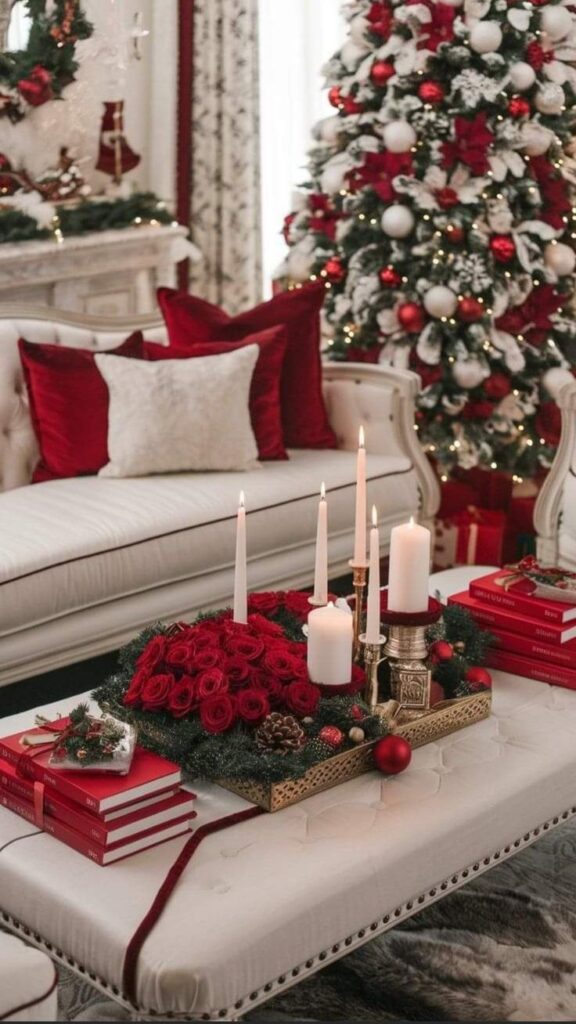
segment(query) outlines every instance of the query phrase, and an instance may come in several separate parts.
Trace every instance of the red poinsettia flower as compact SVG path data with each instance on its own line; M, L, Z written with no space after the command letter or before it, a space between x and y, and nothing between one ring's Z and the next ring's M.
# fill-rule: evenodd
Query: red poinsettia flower
M431 0L408 0L409 5L417 4L426 6L430 12L431 17L430 21L421 25L417 49L424 49L436 52L439 46L443 43L452 41L454 37L454 22L456 15L456 9L448 4L436 3Z
M378 2L373 2L369 10L367 17L370 26L370 30L382 38L387 40L390 35L393 21L393 12L392 8L388 3Z
M540 404L535 421L535 427L536 431L540 437L544 438L547 444L554 446L559 445L561 430L561 412L555 401L547 401Z
M284 217L283 224L282 233L286 244L290 244L290 228L292 224L296 217L296 213L292 212Z
M494 406L490 401L482 401L471 402L467 402L459 414L464 419L487 419L494 413Z
M442 380L443 376L443 367L439 364L435 365L431 365L423 362L413 350L410 352L410 368L420 375L423 388L427 387Z
M325 234L331 241L335 240L337 222L340 218L340 214L335 209L329 196L321 193L314 193L309 196L308 203L311 213L308 224L309 229L313 231Z
M568 191L568 184L544 155L530 158L529 167L538 184L542 200L542 210L540 216L547 223L557 229L562 229L565 225L563 217L569 214L571 207Z
M471 120L456 116L454 123L455 140L442 144L443 162L443 168L450 169L458 161L469 166L475 175L483 175L489 168L487 151L494 139L493 133L486 126L487 116L486 112L481 112Z
M411 152L397 154L388 152L381 153L367 153L363 166L353 169L348 176L349 187L353 192L368 185L372 186L377 195L385 202L391 202L397 196L392 183L394 178L401 174L411 175L413 164Z
M522 333L530 344L538 346L545 342L553 326L551 318L563 306L564 298L556 292L552 285L545 285L534 289L523 303L506 311L496 322L496 327L504 331L515 334Z

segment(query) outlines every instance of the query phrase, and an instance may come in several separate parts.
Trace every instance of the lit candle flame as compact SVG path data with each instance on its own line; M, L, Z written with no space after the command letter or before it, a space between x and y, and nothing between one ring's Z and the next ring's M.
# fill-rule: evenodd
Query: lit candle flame
M377 509L375 505L373 505L372 508L372 523L373 527L377 527L378 525L378 516Z
M365 433L363 425L361 425L359 429L359 438L358 443L360 448L364 448L365 446Z
M325 500L326 496L326 491L325 484L323 481L321 484L320 494L321 500Z
M245 498L244 491L241 491L239 497L239 505L240 509L245 507Z
M409 524L407 524L411 527L414 527L415 523L414 517L410 515Z

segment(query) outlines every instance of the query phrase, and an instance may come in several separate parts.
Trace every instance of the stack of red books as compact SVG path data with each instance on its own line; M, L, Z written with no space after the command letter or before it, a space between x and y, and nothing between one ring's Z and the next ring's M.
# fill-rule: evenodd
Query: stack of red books
M49 766L50 750L34 750L29 755L19 740L31 730L0 738L0 805L16 813L101 865L106 865L187 832L195 815L193 808L195 794L181 788L181 772L177 764L137 746L129 773L123 776L105 772L59 770Z
M449 603L464 606L481 628L490 632L493 638L486 657L487 666L570 689L576 689L576 603L570 604L533 595L534 583L524 578L505 588L502 581L510 581L510 573L503 569L470 582L469 591L459 593L449 598Z

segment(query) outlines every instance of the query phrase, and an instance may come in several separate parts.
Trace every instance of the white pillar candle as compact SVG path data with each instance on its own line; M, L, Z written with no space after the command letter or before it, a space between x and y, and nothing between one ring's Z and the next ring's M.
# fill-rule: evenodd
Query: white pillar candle
M380 544L377 511L374 505L372 511L372 528L370 532L370 557L368 591L367 601L366 642L371 643L378 643L380 635Z
M321 486L320 499L318 507L315 567L313 600L315 604L326 604L328 592L328 554L327 539L328 535L327 522L327 505L324 481Z
M359 431L359 443L357 457L356 497L355 518L355 536L353 565L366 565L366 455L364 429L361 425Z
M352 669L353 618L348 612L336 607L332 601L325 606L314 610L308 616L308 637L307 660L309 676L313 682L329 685L345 685L351 681Z
M233 616L234 621L238 623L247 623L247 579L246 556L246 517L244 493L242 490L239 497L239 504L237 516L234 591Z
M388 609L392 611L411 613L425 612L428 608L429 594L428 595L430 561L431 535L428 529L415 523L412 516L409 523L394 527L391 532L388 598Z

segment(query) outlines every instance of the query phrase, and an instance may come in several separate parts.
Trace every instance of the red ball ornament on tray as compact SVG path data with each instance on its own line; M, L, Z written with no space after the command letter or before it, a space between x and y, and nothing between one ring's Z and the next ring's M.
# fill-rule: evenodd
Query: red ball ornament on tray
M465 323L472 323L482 318L485 314L484 306L475 298L471 296L466 296L458 301L458 318Z
M431 658L435 663L451 660L454 655L454 650L452 646L449 642L442 640L438 640L431 644L429 651Z
M390 735L381 739L375 744L373 753L375 765L381 773L393 775L398 774L407 768L411 760L412 752L410 744L401 736Z
M445 94L443 87L439 83L432 81L426 81L421 84L418 89L418 96L423 102L434 105L439 104L443 101Z
M513 259L516 253L516 247L512 236L508 235L497 234L492 236L489 243L490 249L495 260L500 263L507 264Z
M492 678L488 670L480 666L474 666L467 670L465 674L465 680L469 685L472 690L481 690L485 688L490 688L492 684Z
M377 86L383 87L395 73L395 69L393 64L387 61L377 60L372 66L370 72L370 77L373 83Z
M398 287L402 281L402 277L392 266L382 267L378 274L381 283L384 287L391 288Z
M345 276L346 272L339 258L333 257L326 262L323 268L329 281L335 283L340 282Z
M397 317L400 324L408 333L418 333L423 330L426 322L426 316L423 307L416 303L412 302L407 302L399 306L397 313Z
M516 118L516 119L529 116L531 112L530 102L523 97L515 96L510 99L508 106L508 111L511 117Z
M344 739L344 733L336 726L327 725L327 726L322 727L318 735L319 740L336 749L341 745Z

